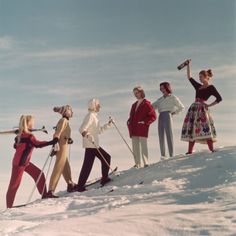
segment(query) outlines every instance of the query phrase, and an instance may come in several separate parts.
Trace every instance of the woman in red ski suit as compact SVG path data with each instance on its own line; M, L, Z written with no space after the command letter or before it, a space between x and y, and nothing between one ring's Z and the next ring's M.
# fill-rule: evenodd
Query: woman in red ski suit
M22 177L24 172L27 172L34 180L36 182L41 172L41 170L33 164L30 161L32 154L34 148L40 148L56 144L58 140L57 138L53 139L54 140L48 142L44 141L38 141L33 134L31 134L29 130L33 128L34 122L34 118L31 116L21 116L19 129L20 131L19 135L15 138L15 142L14 147L16 150L12 163L12 172L10 181L6 197L7 208L12 208L16 193L20 185ZM38 180L37 188L39 192L42 196L47 192L45 180L45 176L46 175L42 174L39 181Z

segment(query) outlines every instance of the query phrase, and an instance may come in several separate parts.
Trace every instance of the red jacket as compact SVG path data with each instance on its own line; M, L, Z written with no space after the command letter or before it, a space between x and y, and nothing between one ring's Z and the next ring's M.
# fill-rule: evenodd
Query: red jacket
M26 166L29 164L34 147L35 148L41 148L46 146L50 144L50 142L36 140L35 136L29 133L22 133L22 135L20 137L20 142L17 142L17 138L16 136L14 147L16 150L13 160L13 165L16 166Z
M127 122L128 127L129 131L130 137L135 136L144 137L148 137L148 133L150 124L156 120L156 114L151 104L148 100L144 99L137 109L136 111L136 108L138 101L137 101L133 104L130 112L130 116Z

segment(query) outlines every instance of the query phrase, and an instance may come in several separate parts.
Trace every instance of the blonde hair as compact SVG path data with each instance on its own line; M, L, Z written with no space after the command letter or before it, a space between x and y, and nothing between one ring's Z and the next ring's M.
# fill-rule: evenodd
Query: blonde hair
M100 103L99 99L95 98L91 99L88 103L88 111L92 111L92 112L96 111L96 107L101 104Z
M134 86L133 92L136 91L140 92L141 93L141 97L144 98L145 98L145 94L144 89L140 86L136 86L135 88Z
M30 133L30 130L28 128L29 122L33 119L35 118L31 115L23 115L20 117L19 128L19 137L23 132L28 133Z

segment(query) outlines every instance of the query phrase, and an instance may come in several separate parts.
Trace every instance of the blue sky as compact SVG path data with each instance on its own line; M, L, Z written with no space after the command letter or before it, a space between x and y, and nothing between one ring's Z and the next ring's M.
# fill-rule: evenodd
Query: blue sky
M83 0L48 0L36 1L28 0L16 1L0 0L0 89L1 93L0 106L1 111L0 120L0 129L4 130L17 125L19 116L23 114L35 114L37 126L46 125L50 131L50 136L38 134L38 138L51 139L52 129L60 117L51 111L54 105L71 104L75 111L75 116L71 122L75 143L72 148L73 175L76 182L80 171L83 152L81 145L81 139L77 131L85 113L87 101L92 97L100 98L102 105L101 120L105 122L110 114L117 119L117 124L129 141L125 123L129 112L130 106L134 100L132 93L132 88L137 85L142 85L146 92L147 98L153 101L161 95L158 88L158 84L163 81L171 82L174 92L183 102L187 108L194 99L194 91L185 76L185 71L180 72L176 70L177 65L187 58L192 58L193 64L193 75L197 78L198 72L202 69L212 68L214 75L213 83L222 95L224 101L211 109L218 133L218 141L217 146L234 145L236 129L234 123L236 119L235 105L236 73L236 51L235 47L236 31L236 1L232 0L225 1L217 0L180 0L176 1L166 0L149 0L145 1L133 0ZM123 169L129 167L133 164L132 158L114 129L109 131L102 138L102 145L113 155L113 163ZM6 189L11 168L11 160L13 155L12 142L13 136L0 136L1 148L0 168L1 188ZM159 153L157 133L157 122L151 126L149 143L151 163L159 160ZM175 117L175 131L176 153L183 153L186 149L186 143L179 141L180 132L185 112ZM34 151L33 161L41 167L45 159L48 149ZM31 180L25 177L18 195L20 201L24 191L32 186ZM97 162L93 175L97 175L100 170ZM4 193L0 198L0 207L4 202ZM196 146L200 150L206 146ZM61 180L61 188L66 187Z

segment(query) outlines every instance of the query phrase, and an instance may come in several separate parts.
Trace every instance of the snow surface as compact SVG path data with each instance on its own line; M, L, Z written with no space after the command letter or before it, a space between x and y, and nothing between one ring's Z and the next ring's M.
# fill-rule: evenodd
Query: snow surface
M101 236L124 235L134 236L139 235L215 235L236 235L236 192L235 188L236 178L236 147L220 148L216 153L209 153L205 151L196 153L190 156L177 156L171 160L163 161L141 169L131 169L118 173L110 184L101 189L90 189L86 192L67 194L63 192L57 193L61 196L59 199L39 200L25 207L1 211L0 218L0 235L21 235L25 236L38 235L60 236L69 235L97 235ZM139 184L142 180L144 184Z

